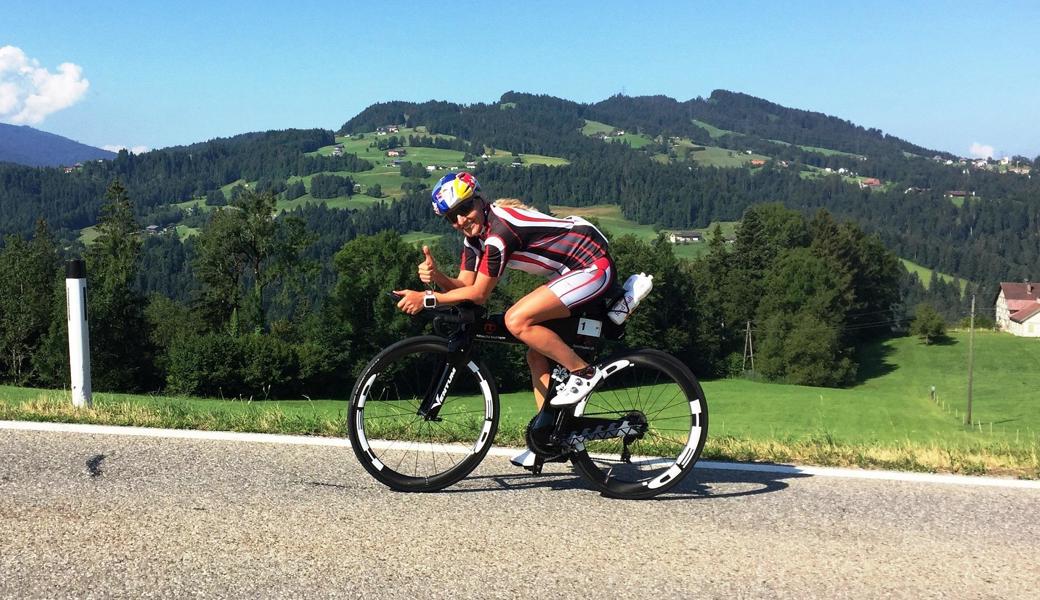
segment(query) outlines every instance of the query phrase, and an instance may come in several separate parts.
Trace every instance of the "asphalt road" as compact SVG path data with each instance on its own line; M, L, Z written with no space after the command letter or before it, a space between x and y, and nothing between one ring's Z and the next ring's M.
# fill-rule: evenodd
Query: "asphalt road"
M1036 598L1040 583L1040 491L1030 490L704 470L695 471L677 492L655 501L631 502L604 499L589 489L566 465L550 465L541 477L519 472L503 458L489 457L472 477L443 493L420 495L393 493L368 477L347 448L0 430L0 597L245 597L498 598L575 595L590 597Z

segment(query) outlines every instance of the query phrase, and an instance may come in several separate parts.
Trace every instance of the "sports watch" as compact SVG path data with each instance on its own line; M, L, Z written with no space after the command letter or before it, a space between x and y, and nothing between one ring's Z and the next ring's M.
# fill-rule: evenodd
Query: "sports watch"
M423 300L423 304L424 308L436 308L437 304L437 301L432 290L426 290L424 294Z

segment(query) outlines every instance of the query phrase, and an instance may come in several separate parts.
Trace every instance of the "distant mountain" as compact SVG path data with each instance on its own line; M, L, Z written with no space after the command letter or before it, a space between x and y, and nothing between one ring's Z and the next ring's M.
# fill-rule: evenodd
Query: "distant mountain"
M878 156L895 151L930 157L938 155L948 158L957 158L951 154L922 147L885 133L875 128L865 128L847 120L817 112L790 108L746 94L724 90L716 90L706 99L698 98L680 102L664 96L647 96L639 97L615 96L591 106L601 120L624 126L628 122L650 133L687 133L687 129L678 129L677 126L688 127L691 118L740 135L755 137L765 140L779 140L792 144L819 147L863 155ZM710 141L705 134L697 141Z
M634 97L617 95L593 104L584 104L548 96L514 92L506 92L496 104L461 105L437 101L414 103L397 101L374 104L345 123L339 130L340 134L370 131L386 124L425 125L433 132L450 134L469 139L476 137L483 141L513 131L515 137L530 138L530 131L518 131L534 121L557 136L573 134L588 120L602 122L626 131L639 132L648 136L684 136L698 143L743 150L751 148L773 155L768 146L778 143L817 149L825 149L878 158L884 156L900 158L907 154L929 157L957 158L948 153L925 148L873 128L866 128L840 118L821 113L785 107L751 95L716 89L709 97L680 101L663 95ZM521 114L502 114L501 108L521 108ZM706 123L718 129L714 135L702 126ZM521 151L518 145L511 140L509 148Z
M64 137L25 126L17 126L0 123L0 162L7 162L30 166L53 166L72 165L78 162L97 159L114 159L116 154L109 151L79 143Z

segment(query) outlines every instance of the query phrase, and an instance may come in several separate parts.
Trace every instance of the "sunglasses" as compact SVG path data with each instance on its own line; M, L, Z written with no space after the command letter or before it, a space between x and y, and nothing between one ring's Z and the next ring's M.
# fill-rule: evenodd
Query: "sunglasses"
M445 213L444 217L448 222L453 224L457 222L457 218L461 215L468 214L473 208L475 202L471 199L463 202L457 205Z

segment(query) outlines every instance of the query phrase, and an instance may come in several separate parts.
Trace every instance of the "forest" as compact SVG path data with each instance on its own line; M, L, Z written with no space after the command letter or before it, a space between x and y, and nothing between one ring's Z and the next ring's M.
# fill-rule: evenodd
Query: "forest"
M404 241L387 223L410 218L409 209L428 210L422 196L372 209L368 219L334 223L329 209L319 207L278 214L273 192L244 191L231 201L230 209L214 211L198 237L178 252L173 237L144 243L127 189L117 180L108 187L98 237L87 251L90 335L95 389L113 391L140 391L256 398L342 397L365 362L383 345L423 330L424 322L399 313L386 295L387 290L417 287L416 266L421 260L421 249ZM623 344L658 347L678 355L706 377L739 374L744 327L753 328L758 343L758 373L767 378L804 384L839 386L855 382L857 375L856 345L889 334L900 313L902 270L895 256L853 224L839 222L822 209L810 218L777 204L761 204L746 210L734 245L729 249L718 227L712 232L709 254L693 262L678 259L663 236L652 243L628 236L611 236L611 252L621 273L643 271L656 274L655 292L629 321ZM42 219L29 240L11 235L0 252L0 308L5 316L0 325L0 378L19 385L66 386L64 291L60 249ZM489 304L490 310L503 310L539 282L518 272L504 279ZM493 359L514 364L502 389L523 388L522 352L503 346L491 352ZM432 250L449 272L461 243L449 235ZM179 294L158 293L149 278L160 272L173 273Z
M873 338L904 332L919 305L927 302L952 324L965 316L972 293L988 304L999 281L1034 278L1040 252L1040 182L1028 176L964 167L949 156L837 118L780 106L742 94L716 90L707 100L616 96L594 105L513 92L490 104L388 102L373 105L344 124L337 135L363 135L385 125L422 126L427 134L378 139L379 148L402 145L461 150L471 156L494 148L566 158L563 166L479 163L475 172L489 197L518 197L535 206L617 204L627 219L662 229L704 228L715 221L740 221L735 240L728 244L719 230L709 232L709 249L699 260L679 260L663 237L652 242L610 233L612 253L622 272L657 272L655 293L629 324L625 344L658 346L682 356L702 376L722 377L741 373L747 337L755 336L757 374L772 380L837 387L858 381L858 348ZM96 389L249 397L344 397L357 371L378 348L423 326L395 311L384 291L417 285L418 247L401 239L404 233L446 234L432 248L442 265L455 263L461 243L429 209L430 176L422 163L402 162L405 196L353 209L333 209L319 200L352 196L358 176L374 166L352 154L323 156L316 151L336 143L336 133L314 129L254 133L85 164L75 172L0 163L0 382L59 387L66 383L63 259L86 258ZM759 168L709 168L665 153L674 138L771 156ZM642 149L581 134L586 120L607 123L652 138ZM497 289L490 308L500 311L537 283L522 274L512 274ZM904 271L897 256L969 280L965 290L935 276L927 283ZM852 170L887 182L881 189L866 188L824 168ZM525 372L518 351L503 347L493 355ZM318 201L280 211L277 203L309 194ZM79 232L95 225L97 239L85 244ZM168 229L157 236L141 234L150 223ZM188 210L179 205L193 199L210 210ZM507 389L527 385L518 377L501 383ZM180 236L174 225L191 227L198 235ZM964 191L960 204L950 200L949 190ZM714 137L699 122L726 131ZM1040 156L1029 163L1040 173Z

